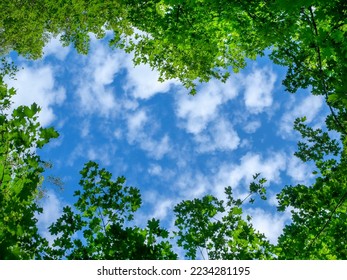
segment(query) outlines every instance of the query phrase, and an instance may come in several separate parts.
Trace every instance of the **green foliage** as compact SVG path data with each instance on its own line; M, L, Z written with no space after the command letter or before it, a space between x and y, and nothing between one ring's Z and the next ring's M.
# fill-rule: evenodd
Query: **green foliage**
M49 36L61 35L61 39L64 45L73 44L80 53L88 53L90 39L89 34L93 33L99 38L105 37L105 30L112 30L115 37L109 42L111 46L124 49L135 54L134 64L147 63L160 72L160 80L177 78L195 94L196 80L207 81L212 77L224 80L230 75L224 70L231 66L235 72L244 67L246 58L254 58L263 53L264 49L273 45L268 37L272 30L264 30L265 26L275 26L267 24L277 18L267 6L265 1L248 2L240 1L182 1L148 0L139 2L131 0L119 1L115 0L105 1L96 0L92 1L80 0L36 1L33 5L31 1L7 1L1 4L2 13L0 25L1 29L3 52L14 50L21 54L37 58L42 54L42 48Z
M112 30L114 37L110 42L111 46L124 49L135 54L134 64L147 63L160 72L160 80L178 78L194 94L197 81L205 82L212 78L224 80L229 76L227 69L232 66L234 73L245 66L245 59L254 59L271 47L274 62L289 67L284 83L290 92L294 92L299 88L312 86L313 94L325 94L332 106L340 107L347 104L346 94L347 52L346 44L347 16L347 5L344 0L319 1L299 1L289 2L285 0L274 1L260 0L256 1L194 0L187 1L173 0L120 1L116 0L102 1L70 0L16 1L4 0L0 5L0 54L13 50L30 57L36 58L42 55L42 49L49 37L60 35L64 45L73 44L80 53L88 53L91 32L98 38L105 37L105 30Z
M260 193L262 199L266 199L265 195L266 193L264 186L265 180L260 178L259 182L252 182L250 185L250 191L248 196L242 200L233 198L232 187L225 188L226 202L210 195L207 195L200 199L189 200L181 202L175 207L176 219L175 224L179 230L176 233L178 246L182 247L186 252L186 257L192 259L196 259L200 253L202 258L239 260L250 259L273 259L275 246L270 243L264 235L255 230L251 223L251 217L243 215L242 205L253 194ZM256 180L260 174L256 174L253 179ZM249 202L253 203L253 199Z
M39 258L42 248L45 244L46 240L39 235L36 223L36 215L42 212L42 208L39 207L36 200L38 197L42 180L42 174L44 170L43 162L35 152L36 148L40 148L58 135L52 128L42 128L37 121L37 115L40 109L36 104L29 106L19 106L10 113L11 97L16 93L13 88L8 88L3 79L6 74L13 74L13 67L3 60L3 67L0 74L0 259L24 259Z
M271 48L274 62L288 67L287 78L283 81L290 93L312 85L313 94L323 94L328 96L331 104L340 99L345 106L347 102L345 95L347 84L345 80L347 68L346 30L347 6L344 0L322 1L274 1L260 0L256 1L194 0L189 1L155 0L137 1L129 0L119 1L115 0L105 1L67 0L49 1L16 1L4 0L0 5L0 43L3 54L13 49L24 55L36 58L42 54L42 49L49 37L59 35L64 45L73 44L80 53L88 53L91 32L98 38L104 37L106 29L113 31L114 37L110 42L111 46L122 48L129 52L134 51L134 64L147 63L160 72L160 80L177 78L194 93L197 80L201 82L214 78L224 80L230 75L226 71L230 66L236 72L245 66L245 59L253 59L262 54L265 49Z
M319 170L313 172L316 176L311 186L299 184L295 186L285 186L277 195L278 203L278 211L290 210L292 214L292 220L285 227L276 245L270 243L265 236L254 229L251 223L251 217L243 215L244 202L248 201L253 204L252 194L258 194L262 199L266 199L265 179L259 179L259 173L253 177L255 181L251 182L249 195L243 200L234 198L230 187L226 188L225 193L227 198L225 202L209 195L202 198L181 202L175 207L177 232L176 231L177 244L185 250L187 258L196 259L200 254L203 258L214 259L347 259L347 245L345 239L347 232L347 189L346 140L342 141L342 149L337 140L331 138L328 133L318 129L314 130L306 125L304 118L295 120L295 129L299 131L306 142L299 142L297 156L305 162L313 161Z
M47 250L45 258L62 259L60 258L74 259L177 259L176 255L172 250L171 245L168 240L168 232L160 227L158 220L152 219L147 222L147 227L143 229L136 226L128 226L133 219L134 212L142 205L139 190L133 187L124 186L125 178L120 176L114 181L111 174L104 169L100 169L96 162L87 162L81 172L80 184L83 190L77 190L74 195L78 198L73 209L67 205L63 210L63 214L50 228L50 232L58 237L54 240L53 247Z
M20 1L2 0L0 3L0 55L6 55L9 51L14 50L25 56L32 58L39 58L42 54L42 50L49 38L45 28L46 23L49 19L46 10L46 6L47 8L51 7L45 5L52 1L34 1L26 0Z
M159 71L161 81L177 77L194 95L197 83L216 78L224 81L228 78L230 67L235 72L244 67L247 59L254 59L268 49L273 62L287 67L287 73L283 83L288 91L294 93L300 88L310 88L313 94L324 96L331 112L326 121L328 129L339 133L340 141L331 139L328 132L308 127L301 118L293 126L303 135L295 155L305 162L313 161L317 169L312 185L285 186L278 196L278 211L292 210L292 220L285 228L276 245L270 244L267 239L253 228L250 217L244 215L243 206L245 201L253 202L252 194L258 194L262 199L266 199L265 179L259 179L259 174L255 175L248 196L243 200L234 198L231 187L225 189L226 202L209 195L180 203L175 207L177 231L174 236L186 252L186 257L193 259L206 252L208 259L347 259L347 246L344 238L347 233L347 172L346 168L347 100L347 2L343 0L249 1L231 0L146 0L142 1L126 0L97 0L17 1L3 0L0 4L0 56L13 50L29 58L39 58L46 43L50 37L59 35L64 45L73 44L80 53L88 53L91 32L98 38L104 37L107 29L114 32L109 46L134 53L134 64L146 63ZM112 179L112 175L93 162L87 163L81 173L81 190L75 192L77 200L73 207L65 207L62 215L50 228L51 233L57 236L52 247L38 234L35 216L43 210L36 203L45 163L33 152L58 135L53 128L42 128L37 121L38 105L20 106L10 114L11 97L16 93L3 82L4 75L13 73L13 68L3 60L0 80L0 259L54 258L83 259L176 259L168 240L169 234L155 219L149 220L146 228L131 226L134 214L142 203L138 189L125 186L125 178Z
M289 207L292 209L292 223L285 227L283 233L278 239L279 259L347 259L347 245L344 238L347 233L347 171L345 146L346 140L342 141L343 149L340 148L336 140L330 138L327 132L322 132L320 129L314 130L303 123L303 120L298 119L295 123L295 128L306 138L308 143L299 142L299 149L296 155L304 161L314 161L319 171L313 172L319 175L311 186L300 185L292 186L287 186L278 194L279 204L278 210L283 211Z
M195 80L206 81L213 77L224 80L228 77L228 73L220 70L232 66L235 71L245 66L245 57L254 58L270 45L256 34L256 29L251 18L239 3L223 3L222 10L219 1L189 1L191 2L150 0L140 2L131 0L123 1L88 1L82 0L34 1L7 1L0 3L0 22L1 46L0 53L6 53L10 50L14 50L25 56L36 58L41 57L43 46L51 36L61 35L61 39L64 45L73 44L80 53L88 53L90 37L88 33L94 33L99 39L105 36L105 30L112 30L115 36L110 42L111 46L124 48L128 52L134 51L135 55L134 64L147 63L159 70L161 80L173 78L179 78L185 86L195 92Z

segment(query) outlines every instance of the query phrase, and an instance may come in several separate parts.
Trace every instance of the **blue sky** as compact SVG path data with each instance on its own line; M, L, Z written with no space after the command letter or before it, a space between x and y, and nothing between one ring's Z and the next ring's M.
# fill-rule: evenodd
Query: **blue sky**
M14 106L36 102L42 107L39 120L45 126L53 126L60 132L60 137L52 142L39 152L44 160L50 160L54 166L48 173L60 177L64 183L63 191L46 181L47 197L43 200L44 214L39 217L39 228L49 238L47 226L60 216L63 206L74 202L72 194L78 188L79 172L87 160L94 160L113 173L114 177L124 175L127 179L127 185L138 187L141 191L144 205L134 219L137 224L144 225L145 220L153 217L161 219L163 226L173 229L173 207L182 200L196 198L210 193L222 199L225 186L233 186L236 197L245 197L252 175L259 173L268 180L268 200L245 211L253 216L253 224L274 242L285 224L290 218L290 213L276 213L276 194L284 185L310 182L312 178L312 165L303 164L293 156L299 135L291 129L295 118L306 116L309 124L315 127L323 127L327 109L321 97L312 96L308 90L300 90L295 95L285 92L281 82L285 74L285 69L275 65L265 56L249 62L247 67L239 73L232 75L225 84L215 80L199 85L197 94L193 97L175 80L158 83L158 73L145 64L134 68L131 55L119 50L110 50L106 40L92 40L90 53L86 56L80 55L71 47L62 47L57 39L53 39L44 49L45 53L41 60L29 61L13 55L13 59L21 66L15 80L7 82L18 90Z

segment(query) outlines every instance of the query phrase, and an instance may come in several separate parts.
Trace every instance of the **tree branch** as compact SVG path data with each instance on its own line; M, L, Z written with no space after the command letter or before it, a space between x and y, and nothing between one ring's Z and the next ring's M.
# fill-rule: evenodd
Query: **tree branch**
M347 190L340 199L339 201L334 208L329 217L326 221L323 226L315 236L311 242L309 244L306 250L308 251L312 248L313 244L317 241L318 237L320 236L327 226L332 219L333 215L335 214L337 210L343 203L346 200L347 196Z
M344 134L347 134L347 132L345 128L341 123L333 110L331 105L328 100L328 93L327 86L325 80L323 68L322 63L321 51L319 46L317 43L315 47L318 57L318 65L321 78L321 83L323 88L323 92L325 96L326 102L334 119L336 123L340 128ZM311 21L315 36L318 37L318 30L314 15L312 8L310 5L309 9L311 18Z

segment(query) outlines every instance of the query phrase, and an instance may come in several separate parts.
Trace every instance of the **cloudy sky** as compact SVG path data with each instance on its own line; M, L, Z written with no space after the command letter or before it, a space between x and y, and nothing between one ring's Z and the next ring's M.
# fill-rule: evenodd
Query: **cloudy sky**
M134 67L131 54L109 48L106 41L92 40L89 56L78 55L73 48L61 47L59 41L54 39L45 48L45 55L41 60L29 61L12 54L14 60L19 64L20 68L15 81L8 81L19 93L14 97L15 105L37 103L41 106L40 121L43 126L53 126L60 132L60 137L49 144L40 153L44 160L50 160L54 166L49 173L61 178L64 183L63 191L47 182L47 196L43 202L45 212L40 218L40 228L46 234L45 227L60 215L63 205L74 203L73 192L78 188L79 172L87 160L94 160L117 176L125 175L128 184L140 188L143 200L143 206L135 218L140 226L144 220L152 217L159 218L164 226L171 229L173 222L172 208L183 199L190 199L209 194L222 198L225 186L233 186L236 196L245 197L252 175L259 173L268 180L268 200L247 210L253 217L253 224L274 242L289 218L289 213L280 214L275 211L276 202L275 195L282 187L289 184L306 183L312 179L310 165L304 165L293 155L299 135L292 129L294 118L306 116L311 126L323 125L327 110L322 98L313 96L306 90L302 90L294 95L284 91L281 82L285 74L285 69L275 65L266 57L261 57L254 61L249 61L248 66L238 74L233 74L225 84L215 80L199 85L197 94L191 97L176 79L159 84L157 73L145 65Z

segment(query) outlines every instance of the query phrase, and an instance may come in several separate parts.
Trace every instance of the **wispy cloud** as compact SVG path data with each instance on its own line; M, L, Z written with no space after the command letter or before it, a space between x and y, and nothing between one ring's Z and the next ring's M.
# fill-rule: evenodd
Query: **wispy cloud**
M201 86L198 92L195 96L188 95L185 91L179 92L176 101L176 114L179 119L182 126L188 132L194 134L198 134L206 128L209 122L213 121L218 116L219 108L221 105L236 97L238 90L237 84L230 78L226 83L214 80L210 81L209 83Z
M230 151L234 150L238 147L240 143L240 139L237 133L230 122L226 119L220 118L214 121L208 128L208 129L201 133L193 136L198 145L197 151L205 153L207 152L220 151Z
M309 182L313 179L314 175L312 173L314 169L313 166L308 163L303 163L300 159L293 155L292 155L288 157L288 165L286 171L287 175L290 176L295 184L299 183L304 184L309 184Z
M123 66L125 67L127 71L125 83L123 87L125 91L131 94L134 98L139 99L148 99L159 93L163 93L168 92L173 86L181 84L176 80L169 80L162 82L158 82L159 75L157 71L151 69L150 66L141 64L135 67L133 65L132 56L128 55L126 62Z
M198 170L188 169L178 174L172 186L177 194L177 198L181 200L186 199L191 199L199 197L206 194L212 186L211 182L207 175Z
M129 114L127 118L127 122L128 132L127 134L129 143L132 143L137 139L139 134L143 133L143 129L146 124L148 120L148 117L146 112L144 109L140 110L139 110L132 114Z
M151 164L148 169L148 173L155 176L159 176L163 175L163 170L161 166L157 164Z
M267 212L260 208L253 209L247 209L244 214L249 214L252 218L252 223L255 228L266 236L273 244L277 244L277 240L280 234L281 234L286 223L290 220L291 216L289 211L282 213L275 213Z
M294 97L294 102L291 102L288 106L280 121L279 128L279 133L282 138L289 138L293 137L293 125L296 118L306 116L308 123L317 123L317 116L321 111L323 104L323 96L318 96L310 95L305 98L297 102ZM318 118L318 122L322 122L325 118Z
M115 88L112 84L117 73L121 70L125 60L125 54L119 51L112 51L104 45L97 41L92 44L89 57L85 57L77 56L76 59L78 64L74 66L74 70L76 73L76 78L75 83L77 88L76 92L78 97L78 105L80 113L84 115L92 114L96 114L102 117L114 116L119 111L119 105L116 100L116 95Z
M51 39L45 46L43 50L43 54L44 52L43 58L45 58L49 56L53 56L57 58L57 59L61 61L65 60L71 49L71 47L70 46L62 47L62 45L59 39L59 35L58 37L52 38Z
M257 131L261 126L261 121L259 120L253 120L255 121L250 121L246 123L243 127L243 130L247 133L251 134Z
M160 123L153 118L149 116L145 109L141 109L133 113L128 113L126 117L128 130L127 133L127 140L129 144L133 145L137 145L143 150L151 157L155 159L161 159L165 155L171 151L170 139L167 133L162 134L160 130ZM160 136L157 134L161 134Z
M9 80L8 84L17 90L17 94L12 99L14 103L12 109L20 105L26 105L28 106L35 102L40 106L42 110L39 114L39 120L42 126L50 125L56 118L53 107L56 105L61 105L64 101L66 96L64 87L58 86L55 80L53 68L48 65L44 66L32 67L23 64L23 68L16 75L16 80Z
M244 99L246 107L250 113L257 114L263 112L265 108L270 107L273 103L273 95L272 97L274 87L277 77L275 73L268 67L260 68L253 68L252 72L244 78L244 87L245 85Z
M284 171L286 167L286 158L281 152L269 154L266 158L260 154L249 152L247 154L241 157L239 164L222 164L217 174L215 175L213 192L219 197L223 197L225 187L230 186L240 194L244 193L249 184L253 179L253 175L257 173L261 173L261 177L267 178L268 183L274 182L278 184L281 180L280 172Z
M88 160L95 161L99 161L103 166L107 166L111 165L113 161L113 156L111 155L114 155L116 150L116 146L111 143L107 143L105 144L96 146L94 145L87 149L84 153Z
M37 216L38 222L38 228L39 230L46 239L51 243L53 242L54 238L49 232L49 231L48 227L60 217L62 213L63 204L56 194L51 190L49 190L46 194L46 195L42 201L42 203L43 213Z
M157 219L165 220L169 217L167 216L172 216L173 214L172 210L176 203L177 203L176 198L170 198L165 196L158 191L154 190L148 190L144 192L143 196L143 200L144 204L151 206L152 210L152 211L148 217L149 220L153 217Z

